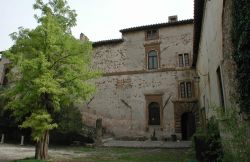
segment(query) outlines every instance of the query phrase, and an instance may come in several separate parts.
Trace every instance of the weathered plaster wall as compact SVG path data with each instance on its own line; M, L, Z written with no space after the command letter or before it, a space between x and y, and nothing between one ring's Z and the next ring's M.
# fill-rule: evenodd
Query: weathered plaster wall
M200 43L198 54L197 67L197 72L200 77L199 87L200 87L200 99L201 107L205 105L206 109L206 113L207 117L209 117L214 114L212 108L220 105L219 87L217 74L216 71L220 65L223 59L222 50L222 16L223 0L217 0L215 1L205 1L205 4L203 20Z
M156 41L144 41L145 37L145 31L141 31L128 33L123 36L124 42L119 44L112 44L98 47L94 49L94 57L93 61L94 67L101 70L106 73L115 72L133 71L142 70L146 70L146 60L145 45L152 43L158 42L160 45L160 68L176 68L178 65L178 54L185 53L189 53L191 60L192 58L192 36L193 26L194 25L190 24L171 27L159 28L160 39Z
M178 100L178 82L184 80L193 80L194 76L196 75L195 70L189 67L183 68L178 67L178 54L185 53L189 53L191 59L193 28L193 24L161 28L159 30L160 39L153 41L145 41L145 33L142 31L127 33L123 35L124 42L122 43L99 46L94 49L94 55L93 64L94 68L102 70L104 72L105 76L95 81L96 82L98 89L93 99L88 106L85 105L82 109L84 122L88 125L94 126L97 118L103 118L103 125L107 132L114 133L117 137L128 136L145 136L149 137L152 135L152 131L147 126L146 104L145 95L150 94L162 94L162 107L171 95L171 99L163 111L162 129L158 128L152 128L157 130L157 136L168 137L175 132L174 125L174 108L172 100ZM146 68L146 61L145 44L149 44L153 42L160 43L160 67L158 70L148 71Z
M190 72L188 75L185 71L169 71L165 72L142 74L104 77L96 81L98 86L98 90L94 97L93 101L87 106L90 108L85 108L83 114L85 123L87 123L94 126L97 118L103 118L103 123L105 128L112 132L117 136L138 136L147 135L146 128L147 128L146 111L146 107L145 94L163 94L162 99L164 104L171 94L172 99L177 99L178 84L178 80L182 80L194 77L194 72ZM174 132L174 116L173 103L169 102L167 106L164 109L163 125L164 133L169 136ZM126 106L122 101L123 100L130 106ZM131 117L131 110L132 112L132 120Z

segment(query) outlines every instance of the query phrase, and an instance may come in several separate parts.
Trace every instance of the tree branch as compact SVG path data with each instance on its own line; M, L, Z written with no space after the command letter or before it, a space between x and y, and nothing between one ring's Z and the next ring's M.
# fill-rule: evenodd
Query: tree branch
M73 56L70 54L65 56L64 56L55 61L51 66L50 69L52 69L56 64L57 63L62 60L67 58L68 57Z

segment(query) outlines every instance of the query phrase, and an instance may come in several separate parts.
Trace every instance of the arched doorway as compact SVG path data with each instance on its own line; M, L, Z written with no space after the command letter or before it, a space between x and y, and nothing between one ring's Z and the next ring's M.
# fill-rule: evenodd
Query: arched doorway
M148 106L148 116L149 114L148 119L148 124L151 125L160 125L160 107L159 103L155 102L151 102Z
M181 117L181 125L182 139L185 140L189 140L195 132L196 128L195 123L195 115L192 113L190 112L186 112L188 113L183 113Z

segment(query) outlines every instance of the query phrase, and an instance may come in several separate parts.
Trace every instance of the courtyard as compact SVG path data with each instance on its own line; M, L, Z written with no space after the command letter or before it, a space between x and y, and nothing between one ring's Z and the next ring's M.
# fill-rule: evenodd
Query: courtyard
M99 148L81 147L80 146L76 147L51 147L49 150L49 161L56 162L187 162L192 161L193 157L192 150L190 149L172 149L150 148L145 149L139 148L117 148L103 147ZM31 159L34 155L35 148L32 146L22 146L16 145L4 144L0 146L0 162L38 162Z

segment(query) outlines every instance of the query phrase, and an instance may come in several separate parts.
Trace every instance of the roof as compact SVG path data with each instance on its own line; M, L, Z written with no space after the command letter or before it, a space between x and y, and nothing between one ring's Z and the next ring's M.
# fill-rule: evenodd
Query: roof
M162 23L147 25L141 26L128 28L120 30L121 33L125 33L137 31L144 30L148 30L157 28L166 27L180 25L187 24L191 24L193 23L193 19L186 19L188 20L184 20L173 22Z
M125 40L121 39L112 39L108 40L103 40L95 42L94 41L92 45L94 46L92 47L102 46L100 45L114 44L121 43Z
M193 66L196 66L196 62L197 62L199 46L201 34L202 23L203 17L204 4L204 0L194 0L194 33L193 40L194 38L193 43Z
M186 19L188 20L183 20L174 22L162 23L147 25L142 26L134 27L129 28L120 30L120 31L122 34L130 32L145 30L148 30L158 28L174 26L186 24L193 24L193 19ZM93 42L93 47L102 46L102 45L115 44L122 43L124 41L121 37L120 39L115 39L103 40L95 42Z

